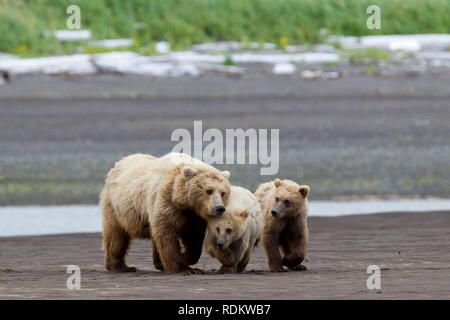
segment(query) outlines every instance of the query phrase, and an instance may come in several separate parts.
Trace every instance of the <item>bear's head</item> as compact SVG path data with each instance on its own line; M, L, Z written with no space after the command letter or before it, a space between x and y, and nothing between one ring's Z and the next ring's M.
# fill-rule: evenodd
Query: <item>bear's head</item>
M228 180L230 175L229 171L220 171L212 167L208 166L183 165L176 184L177 189L174 193L174 201L187 208L194 210L196 214L208 220L211 216L221 216L225 211L225 206L227 205L230 192L230 185Z
M310 188L306 185L300 185L290 180L283 180L277 179L274 181L275 189L275 203L271 210L271 214L276 218L280 218L287 217L295 215L300 214L306 211L308 207L307 202L307 197L309 194Z
M224 216L211 219L208 223L209 232L213 233L217 237L217 242L216 244L219 249L226 249L233 242L241 237L247 228L247 224L249 213L249 209L236 209L231 210Z

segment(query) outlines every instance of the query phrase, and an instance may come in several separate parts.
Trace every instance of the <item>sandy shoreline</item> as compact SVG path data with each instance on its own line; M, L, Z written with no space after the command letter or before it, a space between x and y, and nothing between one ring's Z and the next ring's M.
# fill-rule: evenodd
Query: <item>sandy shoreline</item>
M197 267L207 270L203 276L168 275L155 270L151 262L151 246L149 242L135 241L127 261L141 270L133 274L113 274L104 270L100 233L67 235L0 238L0 299L186 299L421 299L450 299L450 257L448 250L450 243L450 212L408 213L389 213L360 216L330 217L311 217L309 221L311 240L306 264L309 270L305 272L291 272L284 274L270 274L267 270L263 248L257 248L245 274L231 275L219 275L214 272L220 265L204 253ZM366 267L372 263L381 267L381 290L368 290L366 286ZM67 290L66 283L68 276L66 269L67 265L79 265L81 269L81 290Z

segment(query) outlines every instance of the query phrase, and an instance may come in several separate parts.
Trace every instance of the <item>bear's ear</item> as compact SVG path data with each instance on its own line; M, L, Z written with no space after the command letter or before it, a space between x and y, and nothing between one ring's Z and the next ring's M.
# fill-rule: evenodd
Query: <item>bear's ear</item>
M221 171L221 174L227 179L229 179L230 175L230 172L228 171Z
M274 179L276 180L274 181L275 187L277 187L281 186L282 183L280 179L276 178L278 179Z
M186 178L188 179L196 175L197 174L197 170L192 167L188 166L183 167L183 170L182 170L185 177Z
M310 191L309 187L305 185L301 185L303 186L300 186L298 192L299 190L299 193L304 197L302 198L306 198L309 194L309 190Z
M248 209L244 209L246 210L241 211L239 215L241 218L245 220L246 219L247 219L250 213Z

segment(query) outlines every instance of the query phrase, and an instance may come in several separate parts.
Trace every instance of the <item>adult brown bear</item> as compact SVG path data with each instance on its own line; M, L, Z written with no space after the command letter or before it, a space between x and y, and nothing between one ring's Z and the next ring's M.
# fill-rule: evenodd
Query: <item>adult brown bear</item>
M197 263L201 254L203 241L206 229L206 221L212 216L224 214L230 191L229 171L220 171L200 161L181 153L170 153L160 158L141 154L130 155L117 162L109 172L100 199L103 216L103 245L105 252L105 266L107 270L122 272L136 271L135 267L126 266L125 259L130 243L135 238L147 239L151 237L153 244L153 260L156 268L170 272L178 272L199 273L199 269L193 269L188 266ZM180 239L184 247L184 253L181 248Z

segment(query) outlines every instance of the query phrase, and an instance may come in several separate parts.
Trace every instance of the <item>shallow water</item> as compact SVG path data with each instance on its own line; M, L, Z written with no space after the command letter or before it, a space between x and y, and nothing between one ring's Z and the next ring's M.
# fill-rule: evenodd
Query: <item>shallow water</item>
M34 206L12 207L0 207L0 237L13 236L44 235L78 233L101 232L101 213L99 207L95 205L72 205L68 206ZM340 216L359 214L369 214L402 211L412 212L450 210L450 199L444 200L385 200L363 201L312 201L309 203L310 207L309 216L323 216L327 217Z

